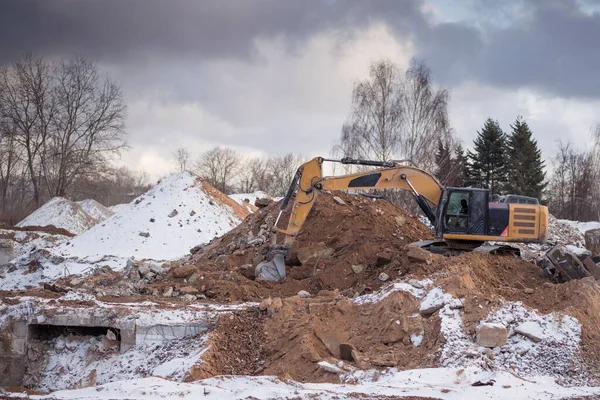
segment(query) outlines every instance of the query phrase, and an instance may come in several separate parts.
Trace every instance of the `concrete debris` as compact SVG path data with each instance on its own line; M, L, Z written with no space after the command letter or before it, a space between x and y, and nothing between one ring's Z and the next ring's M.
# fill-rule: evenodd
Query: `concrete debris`
M112 330L108 330L106 334L106 338L111 341L116 341L117 339L116 335L115 334Z
M339 205L344 206L347 204L338 196L333 196L333 200Z
M392 261L393 255L393 251L389 249L387 249L377 254L376 266L381 267L388 264Z
M173 287L169 287L163 294L163 297L167 297L168 298L173 296Z
M389 275L383 272L381 273L380 274L378 278L379 280L384 282L388 280L389 280Z
M517 326L514 330L515 333L520 334L527 337L535 342L541 342L544 338L544 333L543 329L537 322L533 321L527 321Z
M149 236L150 238L150 233L148 232L139 232L139 236L148 238Z
M363 264L354 264L356 265L351 265L351 269L352 269L354 273L358 274L362 272L365 268L365 265Z
M308 291L304 290L302 290L298 292L298 296L301 298L310 298L311 296L311 295Z
M431 264L433 257L432 253L422 248L415 246L407 246L409 249L407 254L408 258L412 261L419 262L423 262L427 264Z
M585 240L585 246L591 253L591 257L600 257L600 229L593 229L585 232L584 236Z
M477 328L477 342L480 346L489 348L500 347L506 344L508 336L508 331L504 325L497 323L481 323Z
M178 215L178 211L175 209L173 209L168 215L169 218L172 218Z

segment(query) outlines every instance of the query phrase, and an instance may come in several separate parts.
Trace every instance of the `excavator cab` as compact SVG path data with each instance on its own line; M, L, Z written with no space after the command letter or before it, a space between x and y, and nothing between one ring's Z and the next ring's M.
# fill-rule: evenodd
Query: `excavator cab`
M448 233L476 235L487 235L488 219L489 190L484 189L462 188L444 188L442 191L442 197L437 210L435 229L435 237L442 237Z

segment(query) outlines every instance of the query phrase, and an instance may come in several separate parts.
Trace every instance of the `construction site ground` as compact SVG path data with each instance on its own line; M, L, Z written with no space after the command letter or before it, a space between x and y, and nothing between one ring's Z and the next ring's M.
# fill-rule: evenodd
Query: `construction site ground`
M121 319L133 314L142 321L146 315L176 315L188 324L198 312L204 312L211 328L195 336L195 351L177 353L186 367L166 375L143 369L121 382L107 378L93 363L118 357L114 352L104 350L85 360L93 373L71 387L4 387L0 397L45 398L48 391L77 388L79 392L55 391L52 398L161 398L166 396L220 398L520 398L521 393L533 398L583 398L600 394L600 287L593 277L557 284L544 277L538 265L520 258L471 252L452 257L432 254L409 244L416 241L432 238L431 231L409 212L388 202L340 193L321 194L292 247L284 281L256 280L255 266L265 259L269 246L284 239L271 229L279 211L278 202L257 210L231 231L193 250L193 254L159 264L134 259L121 272L101 265L86 274L62 277L41 287L0 292L0 307L5 325L23 315L24 304L47 319L64 310L109 309ZM481 326L497 329L500 324L506 331L497 346L483 345ZM28 365L28 376L44 383L43 366L35 378ZM10 344L9 330L0 338L6 351ZM145 394L133 393L142 384ZM126 364L111 360L117 369ZM55 338L43 346L56 346Z

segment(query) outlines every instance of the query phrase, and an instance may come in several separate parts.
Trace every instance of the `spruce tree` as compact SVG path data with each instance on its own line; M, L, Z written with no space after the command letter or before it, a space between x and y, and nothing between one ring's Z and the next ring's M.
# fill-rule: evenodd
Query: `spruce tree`
M473 151L467 151L467 169L466 184L470 186L481 187L490 189L492 193L499 194L506 184L507 176L505 154L506 136L499 126L498 122L488 118L485 122L483 127L474 141L474 146Z
M535 197L541 200L542 195L547 183L545 179L546 175L544 170L545 164L542 159L541 152L526 121L520 115L511 127L512 131L508 137L507 148L507 162L509 177L506 187L506 193Z

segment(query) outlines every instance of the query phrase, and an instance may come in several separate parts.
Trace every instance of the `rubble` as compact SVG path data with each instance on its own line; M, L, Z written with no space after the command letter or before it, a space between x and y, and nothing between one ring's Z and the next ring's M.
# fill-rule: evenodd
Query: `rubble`
M585 232L584 236L585 240L585 246L591 253L591 257L600 257L600 229L593 229Z
M494 323L481 323L477 328L477 341L478 345L489 348L500 347L506 344L508 336L508 332L506 328L502 324Z

